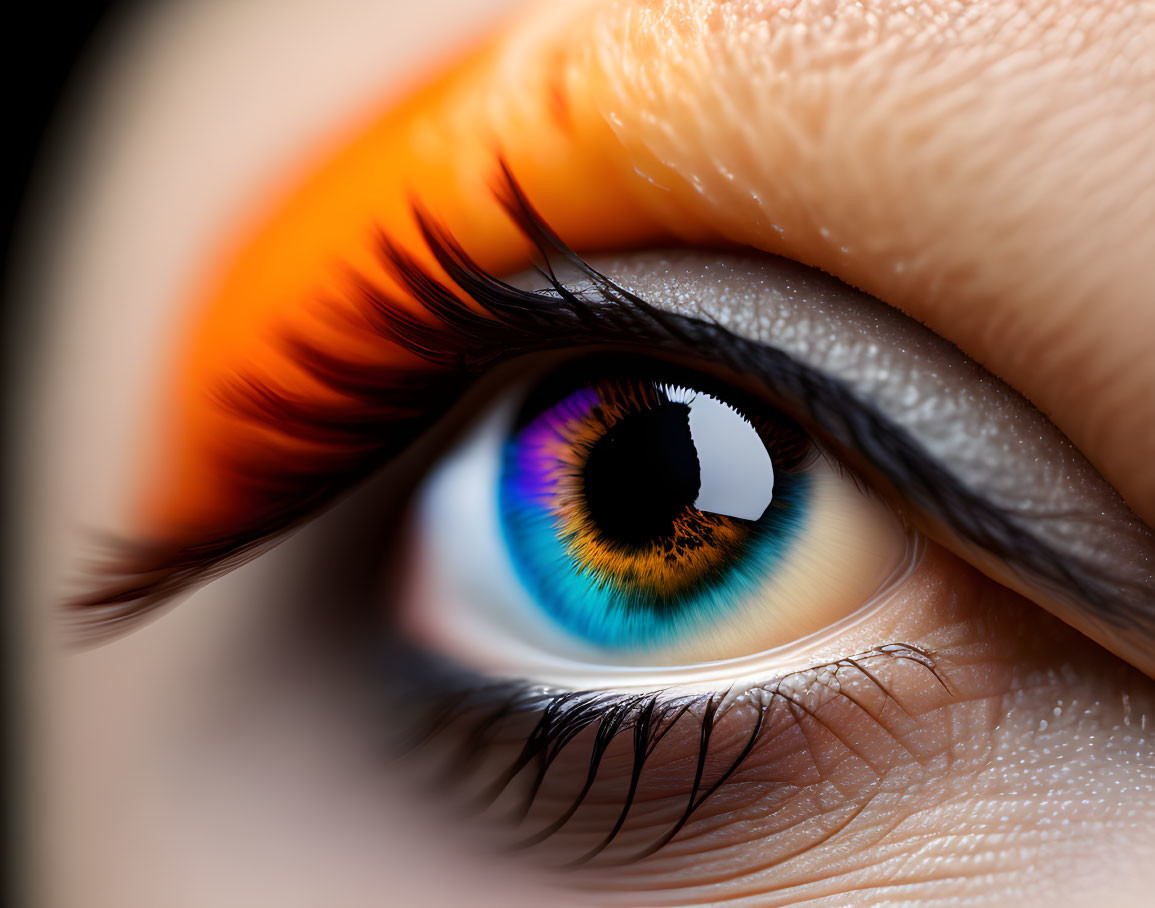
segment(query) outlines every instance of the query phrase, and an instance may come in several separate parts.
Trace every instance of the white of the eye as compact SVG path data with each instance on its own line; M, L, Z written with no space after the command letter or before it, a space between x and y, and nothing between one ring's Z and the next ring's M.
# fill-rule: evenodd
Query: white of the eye
M822 629L808 631L791 624L793 594L781 599L780 626L767 635L751 626L757 607L742 620L720 624L707 638L690 641L682 652L663 651L650 665L579 640L553 621L520 581L502 530L498 488L504 446L525 387L505 394L453 449L445 453L423 480L415 503L412 547L405 576L393 582L388 595L400 603L397 620L409 638L474 670L499 677L530 678L543 684L570 689L652 690L656 687L706 691L748 678L773 676L813 663L818 642L841 633L883 607L920 560L922 549L917 537L910 541L886 504L860 494L847 495L846 481L820 459L812 476L814 491L804 533L825 532L800 541L799 557L790 561L776 582L781 591L816 585L801 604L803 612L815 604L814 595L862 607ZM662 387L668 399L687 404L699 391ZM753 601L772 600L780 593L766 588ZM831 563L841 568L829 576Z
M752 425L729 405L702 392L687 401L690 410L689 426L699 463L701 488L693 506L699 510L740 519L759 520L773 499L774 473L771 459L764 444Z

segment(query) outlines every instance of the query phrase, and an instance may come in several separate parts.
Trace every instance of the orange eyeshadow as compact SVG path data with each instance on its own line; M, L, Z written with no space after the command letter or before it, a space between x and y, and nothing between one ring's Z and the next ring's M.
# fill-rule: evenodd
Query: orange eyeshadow
M437 270L413 220L413 203L417 199L487 271L502 274L528 262L527 243L492 195L501 155L542 215L575 248L618 246L650 242L662 236L634 201L650 185L622 164L620 149L602 118L573 95L564 100L557 78L529 78L518 85L503 85L499 73L499 45L477 51L398 107L378 117L284 195L197 296L158 424L160 452L143 494L144 537L173 545L242 535L250 530L254 515L276 510L282 490L265 481L270 470L291 470L303 489L311 476L338 472L365 453L361 442L350 448L337 439L278 430L269 415L284 402L304 403L334 420L367 418L356 401L327 387L299 363L299 341L336 360L403 369L420 367L413 357L365 329L365 286L416 312L411 294L383 264L377 238L384 233L422 267ZM251 406L236 405L244 397L258 400L266 418L254 420Z

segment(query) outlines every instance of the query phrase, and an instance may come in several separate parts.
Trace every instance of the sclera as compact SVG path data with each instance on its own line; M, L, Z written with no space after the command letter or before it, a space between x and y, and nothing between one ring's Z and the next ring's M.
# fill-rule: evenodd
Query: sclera
M733 617L707 632L659 649L633 651L601 649L577 638L553 621L522 585L510 558L498 511L498 481L502 449L526 388L510 388L421 482L412 511L411 550L399 585L398 630L422 649L489 676L532 680L547 686L578 689L680 687L716 688L722 682L809 665L823 640L872 613L916 566L923 544L882 499L866 491L822 455L811 464L810 503L804 526L784 565L732 613Z

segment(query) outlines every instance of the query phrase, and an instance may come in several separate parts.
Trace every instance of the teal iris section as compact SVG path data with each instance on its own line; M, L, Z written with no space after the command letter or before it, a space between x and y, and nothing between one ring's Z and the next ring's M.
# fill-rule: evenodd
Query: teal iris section
M504 444L498 493L500 520L510 557L521 581L539 607L561 627L584 642L608 649L643 652L690 641L708 628L734 619L743 607L782 568L807 521L812 481L806 472L776 471L772 501L760 518L752 521L723 518L739 528L740 543L728 545L718 567L690 582L661 592L639 589L631 580L608 569L584 567L576 556L586 532L596 535L597 527L583 527L575 534L575 501L575 463L581 460L579 436L591 412L603 403L594 387L574 391L523 424ZM676 554L665 558L676 574Z

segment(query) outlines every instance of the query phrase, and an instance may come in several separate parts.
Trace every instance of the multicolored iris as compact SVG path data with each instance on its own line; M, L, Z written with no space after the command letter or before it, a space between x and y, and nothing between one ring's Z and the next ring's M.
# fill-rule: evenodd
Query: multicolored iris
M504 448L499 494L501 520L511 558L522 581L537 602L563 628L594 646L632 650L657 649L681 642L714 624L731 618L763 587L786 555L805 523L809 478L800 468L814 447L806 435L786 419L755 417L682 376L671 378L657 369L651 374L606 374L586 381L561 380L526 404Z

